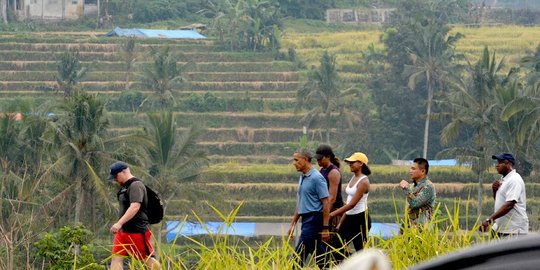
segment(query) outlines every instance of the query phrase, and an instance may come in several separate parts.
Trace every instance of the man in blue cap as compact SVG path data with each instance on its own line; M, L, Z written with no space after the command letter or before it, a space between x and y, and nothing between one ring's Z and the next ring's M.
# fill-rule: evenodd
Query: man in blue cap
M495 201L494 213L490 215L487 219L481 223L480 230L484 232L488 230L490 226L492 234L502 237L512 235L523 235L528 233L529 227L529 222L526 210L526 198L525 185L522 177L518 174L514 168L516 161L513 155L509 153L502 153L497 155L493 155L492 159L497 160L496 167L497 172L502 175L501 179L495 181L492 185Z
M120 209L119 218L110 228L111 233L115 234L112 251L113 255L111 262L111 270L119 270L123 269L123 257L130 256L142 261L152 270L161 269L160 263L154 257L154 252L150 240L152 234L149 229L149 224L148 217L146 213L146 207L148 203L148 197L145 185L138 179L132 175L128 166L126 163L120 161L113 163L110 167L109 180L113 180L120 185L120 189L117 194Z

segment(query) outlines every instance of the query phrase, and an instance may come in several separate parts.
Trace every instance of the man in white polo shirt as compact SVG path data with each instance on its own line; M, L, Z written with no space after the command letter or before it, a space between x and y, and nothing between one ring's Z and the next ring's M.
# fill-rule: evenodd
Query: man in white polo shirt
M512 235L523 235L528 233L529 227L529 222L526 210L526 194L524 181L514 168L515 164L515 159L513 155L509 153L502 153L497 155L493 155L492 159L497 160L496 168L498 173L502 175L501 179L494 182L492 186L495 199L495 212L482 222L480 229L482 231L487 231L489 226L493 224L492 228L492 232L500 237Z

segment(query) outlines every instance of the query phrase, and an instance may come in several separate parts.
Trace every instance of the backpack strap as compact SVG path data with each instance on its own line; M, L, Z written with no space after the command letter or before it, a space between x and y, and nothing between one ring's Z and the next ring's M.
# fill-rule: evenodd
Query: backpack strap
M117 193L117 199L119 199L119 197L122 193L126 193L126 197L127 195L129 199L129 193L127 192L131 184L136 181L140 181L136 178L132 178L130 179L124 183L124 184Z

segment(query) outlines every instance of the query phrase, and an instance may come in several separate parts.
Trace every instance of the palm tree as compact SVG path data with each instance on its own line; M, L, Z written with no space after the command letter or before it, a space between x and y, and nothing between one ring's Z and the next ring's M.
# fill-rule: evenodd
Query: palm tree
M352 127L352 123L358 118L353 110L347 110L345 99L359 93L359 89L351 88L345 90L341 90L341 83L336 68L336 57L325 51L321 58L319 68L310 72L308 81L297 93L297 101L296 112L303 108L307 108L309 112L300 120L308 126L312 126L315 121L320 118L325 132L326 142L330 143L330 134L331 128L336 126L332 115L336 113L343 117L347 123L348 127Z
M440 115L448 117L449 121L443 129L441 135L441 141L444 146L449 144L460 136L460 132L465 131L471 135L467 140L454 147L448 148L440 152L438 156L449 156L456 157L463 162L470 162L474 171L478 177L478 195L477 199L478 205L477 214L481 216L483 192L483 181L484 175L492 162L490 157L496 150L494 143L497 133L497 126L496 122L500 119L497 111L496 88L501 86L508 80L499 74L505 60L496 61L495 52L491 57L487 46L483 52L482 58L474 65L469 63L468 70L469 77L464 79L455 77L450 81L452 90L441 103L449 110Z
M41 194L46 193L45 183L40 176L47 167L41 164L46 162L48 154L45 148L45 143L42 137L49 120L36 110L34 111L23 105L17 104L18 111L33 112L24 115L22 119L15 118L13 114L6 116L0 117L0 163L2 167L0 174L0 233L3 252L6 256L2 261L0 268L13 269L23 267L16 263L16 254L22 250L30 252L32 236L45 229L50 222L46 221L55 213L49 211L47 198Z
M163 196L166 202L179 192L181 191L182 184L194 179L200 172L200 168L207 165L208 161L206 157L206 153L197 146L197 141L202 131L194 126L190 127L179 133L177 130L176 119L172 112L161 112L148 115L150 125L146 130L146 135L151 143L147 148L151 165L150 170L150 175L154 176L156 188Z
M75 86L81 81L84 76L86 72L86 68L81 66L79 59L79 53L76 51L65 51L61 56L57 63L57 75L55 76L58 86L58 90L63 93L65 99L72 95L72 92Z
M107 190L96 169L101 167L103 161L109 159L112 154L107 151L105 138L107 138L106 130L109 124L104 113L104 104L93 96L76 89L70 99L59 107L62 113L57 122L50 122L51 126L48 140L59 149L58 155L52 166L50 173L54 172L68 181L68 186L59 194L74 194L74 224L82 222L84 209L90 210L91 217L94 217L97 202L109 202ZM93 226L95 219L90 218ZM90 206L92 207L83 207L83 205Z
M152 90L158 95L160 107L162 111L170 102L174 102L173 91L177 84L183 81L181 74L181 69L178 68L176 60L170 52L169 47L165 47L155 54L153 63L151 67L145 69L142 79L142 85ZM143 105L146 101L146 98L143 102Z
M136 42L135 37L128 37L122 45L121 47L122 51L121 50L121 55L125 62L125 90L129 90L130 84L130 76L133 71L133 68L135 63L137 59Z
M18 159L20 142L19 137L20 129L20 125L8 112L0 116L0 168L3 173L6 174L12 169L12 162Z
M422 157L427 158L429 134L430 119L432 115L432 109L434 94L435 91L442 91L444 86L444 81L450 71L455 71L455 65L452 63L455 58L455 44L461 36L459 33L455 35L445 36L448 31L442 31L437 29L433 30L429 24L424 31L421 31L421 36L417 38L412 48L408 48L412 64L405 66L404 72L408 79L408 85L410 89L415 89L420 87L425 88L427 92L426 103L426 110L423 139L423 146Z
M540 105L540 83L538 82L530 86L524 86L525 84L515 82L505 87L498 88L498 96L502 109L500 115L503 124L500 129L504 134L500 135L499 138L505 138L498 143L505 146L507 152L514 152L518 161L521 174L525 176L530 175L533 169L533 164L538 164L537 154L540 149L538 143L540 139Z

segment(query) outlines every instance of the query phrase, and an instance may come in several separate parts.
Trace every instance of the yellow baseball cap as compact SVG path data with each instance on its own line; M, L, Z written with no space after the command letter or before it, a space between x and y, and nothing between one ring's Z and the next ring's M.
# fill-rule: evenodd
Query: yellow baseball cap
M368 158L364 153L360 152L356 152L349 157L345 159L343 159L347 162L352 162L359 161L365 164L368 164Z

